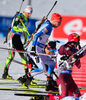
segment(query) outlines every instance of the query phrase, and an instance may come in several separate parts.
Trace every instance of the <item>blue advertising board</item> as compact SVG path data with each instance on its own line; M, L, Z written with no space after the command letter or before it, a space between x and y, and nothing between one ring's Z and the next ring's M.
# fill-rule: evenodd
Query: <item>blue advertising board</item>
M10 26L12 19L12 17L10 17L0 16L0 37L6 37L9 31L9 29L8 29ZM30 19L30 23L28 25L28 30L31 35L34 31L35 29L35 22L38 20L34 19Z

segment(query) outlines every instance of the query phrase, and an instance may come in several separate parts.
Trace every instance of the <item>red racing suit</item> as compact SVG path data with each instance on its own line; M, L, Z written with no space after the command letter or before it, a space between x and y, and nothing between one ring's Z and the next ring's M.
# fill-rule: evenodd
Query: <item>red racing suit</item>
M72 75L72 72L73 64L63 63L61 67L60 68L60 64L63 62L63 58L62 60L61 58L66 55L67 56L69 56L76 52L78 49L76 49L73 45L69 44L64 44L66 45L63 45L59 48L58 53L59 53L57 57L57 73L60 73L58 74L57 74L59 78L55 80L57 81L57 83L59 86L60 94L61 98L68 96L73 96L73 95L77 97L81 96L80 92L77 85L76 84L73 79L71 73ZM82 67L81 66L80 60L79 59L76 63L75 61L75 66L78 68Z

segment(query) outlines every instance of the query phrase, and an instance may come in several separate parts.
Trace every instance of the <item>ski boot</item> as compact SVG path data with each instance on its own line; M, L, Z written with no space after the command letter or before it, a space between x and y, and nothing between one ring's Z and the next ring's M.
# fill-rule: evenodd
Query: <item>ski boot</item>
M52 79L52 85L56 87L58 87L58 86L55 80Z
M28 84L33 85L37 85L37 83L32 81L33 78L34 77L30 77L31 79L30 78L31 82ZM25 74L27 77L28 69L29 68L26 68L25 70Z
M24 75L23 77L20 77L16 80L20 81L18 82L22 84L24 88L28 88L28 84L29 86L31 81L32 81L32 77L28 77L28 75Z
M30 85L37 85L37 83L32 81L31 80Z
M27 86L26 81L28 78L28 76L26 75L22 76L24 77L20 77L16 80L18 80L18 82L22 84L24 88L28 88L28 84Z
M35 80L32 76L32 82L31 80L30 85L37 85L37 83L33 81L35 81Z
M11 77L8 73L8 69L7 66L4 70L4 74L2 76L3 79L13 79L12 76Z
M45 90L46 88L46 91L53 90L54 91L59 89L57 88L52 84L52 80L47 80L46 86Z

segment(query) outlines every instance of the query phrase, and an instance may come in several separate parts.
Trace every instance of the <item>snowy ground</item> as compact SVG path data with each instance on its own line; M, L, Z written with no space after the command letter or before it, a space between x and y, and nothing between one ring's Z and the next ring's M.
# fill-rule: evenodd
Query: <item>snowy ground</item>
M23 97L19 96L15 96L14 93L16 92L12 91L4 91L0 90L0 100L29 100L29 97L24 97L22 96ZM24 75L24 70L22 65L14 63L13 61L9 69L9 74L13 76L13 78L17 79L19 77L23 75ZM2 78L2 76L4 68L5 62L8 56L8 52L4 50L0 50L0 78ZM7 47L7 45L5 44L3 44L3 42L5 38L0 38L0 47ZM39 79L41 76L42 79L46 79L46 76L44 74L40 74L40 77L38 76L34 77L38 79ZM17 60L21 61L21 59L19 55L17 54L19 53L16 53L15 58L15 60ZM6 87L7 86L1 85L0 84L0 88ZM10 83L11 82L7 82L5 81L4 83ZM3 82L4 81L0 81L0 83L3 83ZM17 82L13 82L16 83L17 85Z

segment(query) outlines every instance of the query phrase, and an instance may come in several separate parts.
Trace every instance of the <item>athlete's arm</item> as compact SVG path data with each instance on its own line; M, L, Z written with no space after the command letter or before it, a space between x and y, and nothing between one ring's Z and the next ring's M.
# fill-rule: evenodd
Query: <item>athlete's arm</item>
M36 46L36 45L38 38L44 34L47 34L51 29L51 25L49 24L45 24L46 27L41 30L40 32L36 33L33 37L33 41L32 45ZM41 29L43 27L42 25Z

